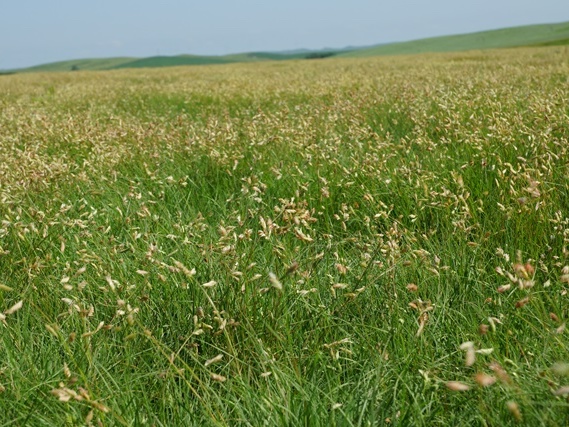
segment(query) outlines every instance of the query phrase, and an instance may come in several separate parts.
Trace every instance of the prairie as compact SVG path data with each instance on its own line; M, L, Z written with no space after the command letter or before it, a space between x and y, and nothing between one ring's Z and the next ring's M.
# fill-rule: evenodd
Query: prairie
M364 57L386 55L405 55L422 53L445 52L538 46L561 46L569 44L569 21L560 23L529 25L476 32L472 33L434 37L401 42L393 42L365 47L352 47L337 49L311 50L301 49L297 51L281 52L249 52L219 56L199 56L193 55L159 56L143 58L103 58L81 59L54 62L16 70L8 70L4 72L48 72L79 70L110 70L126 68L151 68L190 65L223 64L245 62L310 59L323 59L331 56L350 57Z
M566 324L569 313L569 49L558 46L464 53L257 63L92 72L15 74L0 79L0 425L212 425L366 426L371 425L568 425L569 357Z

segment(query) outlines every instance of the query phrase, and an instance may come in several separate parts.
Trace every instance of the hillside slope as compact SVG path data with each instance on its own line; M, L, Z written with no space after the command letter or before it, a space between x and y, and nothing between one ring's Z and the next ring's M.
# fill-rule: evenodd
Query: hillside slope
M308 51L304 53L255 52L243 53L220 56L183 55L171 56L157 56L142 58L122 57L118 58L84 59L61 61L39 65L23 69L15 70L7 70L17 72L48 72L82 70L85 71L108 70L126 68L152 68L178 66L193 65L200 65L223 64L242 62L271 61L277 61L295 59L306 59L314 57L320 57L317 55L332 56L345 50L331 51L324 53L320 51Z
M445 36L381 45L369 48L356 50L338 55L344 57L356 57L386 55L411 54L430 52L440 52L472 50L526 46L560 44L569 44L569 22L553 24L543 24L508 28L450 36Z
M22 72L52 72L59 71L82 70L108 70L133 61L137 58L125 57L119 57L117 58L85 59L70 60L66 61L61 61L39 65L15 71Z
M301 50L285 52L251 52L219 56L182 55L174 56L157 56L145 58L131 58L127 57L115 58L70 60L45 64L18 70L8 70L18 72L43 72L81 70L107 70L123 68L149 68L190 65L227 64L229 63L301 59L318 59L332 56L339 57L361 57L385 55L413 54L431 52L442 52L476 50L525 46L540 46L563 45L569 44L569 21L555 24L544 24L524 26L456 35L444 36L358 48L321 50Z

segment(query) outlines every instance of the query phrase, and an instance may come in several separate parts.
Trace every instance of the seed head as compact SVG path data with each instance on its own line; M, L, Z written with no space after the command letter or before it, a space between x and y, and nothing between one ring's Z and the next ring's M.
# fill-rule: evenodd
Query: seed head
M475 381L482 387L487 387L493 385L496 381L497 379L493 376L489 375L485 373L480 372L475 375Z
M213 373L211 373L211 376L212 380L219 382L224 382L228 379L224 376Z
M446 387L453 391L466 391L470 390L470 386L461 382L455 381L449 381L445 383Z
M519 405L514 401L507 401L506 405L508 409L514 418L517 422L521 422L522 418L521 412L519 408Z
M222 360L223 358L223 354L220 354L216 356L215 357L210 359L206 361L204 365L206 366L206 367L210 365L218 362Z
M283 287L282 284L274 273L270 272L269 275L269 280L272 286L278 290L282 291Z
M9 315L10 315L16 312L21 309L23 305L23 301L19 301L11 307L9 309L5 310L4 314Z

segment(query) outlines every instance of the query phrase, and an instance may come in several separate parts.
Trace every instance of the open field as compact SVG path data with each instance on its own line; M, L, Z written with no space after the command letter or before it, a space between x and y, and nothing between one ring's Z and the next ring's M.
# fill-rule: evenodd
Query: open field
M255 52L235 54L220 56L183 55L171 56L158 56L142 58L104 58L82 59L56 62L38 65L20 70L15 70L11 72L47 72L88 71L113 70L127 68L154 68L180 66L207 65L212 65L266 61L274 61L304 59L309 59L327 54L331 56L337 53L344 52L345 50L332 51L328 52L318 51L310 51L294 53L281 53Z
M566 425L569 421L569 345L565 326L569 316L569 52L565 46L453 54L220 65L205 67L9 75L0 80L0 426L123 425L447 426Z
M569 21L564 23L531 25L464 34L436 37L377 46L341 54L341 56L352 57L359 57L383 55L390 55L413 54L429 52L443 52L477 50L542 45L569 45Z
M190 65L225 64L231 63L325 58L330 56L357 57L443 52L493 49L526 46L557 46L569 44L569 22L562 23L531 25L464 34L437 37L358 48L315 50L302 50L295 52L252 52L219 56L180 55L176 56L159 56L144 58L118 58L82 59L50 63L13 71L22 72L37 72L83 70L111 70L125 68L151 68Z

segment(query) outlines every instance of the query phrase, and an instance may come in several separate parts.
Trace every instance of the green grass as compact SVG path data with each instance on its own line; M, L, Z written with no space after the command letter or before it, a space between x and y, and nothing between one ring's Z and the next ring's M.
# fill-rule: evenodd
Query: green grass
M132 62L135 58L123 57L117 58L91 59L85 59L62 61L34 66L20 71L31 72L43 72L66 71L70 71L74 69L90 71L105 70L111 69L121 65L122 64L126 64Z
M247 53L218 56L183 55L173 56L159 56L144 58L118 58L86 59L63 61L39 65L16 71L21 72L35 72L92 71L108 70L128 68L153 68L177 66L227 64L231 63L244 62L266 61L269 60L276 61L296 59L306 59L311 53L302 53L288 54L257 52Z
M416 54L421 53L477 50L526 46L551 46L566 45L569 40L569 21L557 24L550 24L532 25L466 34L437 37L398 43L392 43L366 48L354 48L353 50L305 51L293 53L263 52L255 52L216 56L183 55L173 56L158 56L146 58L123 58L85 59L50 63L13 71L22 72L45 72L79 70L108 70L124 68L148 68L193 65L223 64L241 62L273 61L309 59L318 59L336 56L347 57L361 57L387 55Z
M457 35L436 37L397 43L392 43L345 53L340 55L346 57L360 57L382 55L390 55L413 54L429 52L445 52L504 48L520 46L529 46L566 44L569 36L569 22L554 24L532 25Z
M167 56L160 56L145 58L118 65L112 68L138 68L159 67L163 67L187 65L200 65L221 64L232 62L221 57L198 56L186 55L169 57Z
M0 296L0 426L25 425L150 425L243 426L518 425L516 406L525 425L566 426L569 408L565 391L569 353L564 327L569 315L568 284L569 194L567 97L567 53L555 47L395 58L336 59L84 73L20 74L0 78ZM466 342L483 351L469 364L461 345ZM496 383L484 388L474 378L483 372ZM452 380L462 382L470 390L454 392Z
M567 38L562 38L544 42L534 44L534 45L531 46L560 46L569 45L569 37Z

